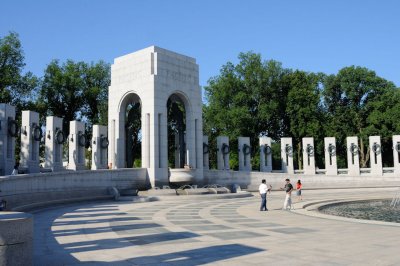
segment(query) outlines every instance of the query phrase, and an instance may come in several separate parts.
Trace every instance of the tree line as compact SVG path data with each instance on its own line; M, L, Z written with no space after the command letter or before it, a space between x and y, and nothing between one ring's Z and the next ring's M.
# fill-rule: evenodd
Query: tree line
M19 124L21 123L21 111L26 110L36 111L40 114L41 124L45 126L45 116L55 116L63 118L63 130L68 136L69 128L69 122L73 120L79 120L84 121L87 125L87 133L90 134L92 125L97 124L107 125L108 87L110 84L110 65L102 61L88 63L80 61L76 62L68 59L65 63L58 60L53 60L46 66L42 77L37 77L30 72L24 73L25 60L23 49L17 33L12 32L7 35L0 38L0 103L8 103L16 106L16 118ZM17 160L19 159L19 138L17 138L16 152ZM44 153L43 145L41 145L41 154Z
M206 98L203 108L204 134L209 136L211 166L216 167L216 136L225 135L231 139L231 165L234 170L238 168L237 137L242 136L250 137L252 149L252 163L255 170L259 168L259 136L269 136L275 142L272 146L275 170L280 168L280 150L279 141L281 137L293 137L296 168L302 168L301 139L305 137L314 137L317 166L324 169L324 149L323 138L329 136L336 137L339 168L346 167L346 156L345 137L358 135L360 144L360 165L367 168L369 162L368 135L378 135L382 136L383 161L385 166L391 166L393 162L391 136L400 133L400 92L394 83L377 76L375 72L363 67L353 66L341 68L337 74L314 73L286 68L279 61L262 59L261 55L253 52L239 53L239 62L235 64L229 62L222 66L218 75L209 79L208 84L204 87ZM0 39L0 102L9 103L17 107L19 117L22 110L30 110L39 112L43 126L45 117L52 115L64 118L64 132L69 133L69 120L81 120L87 123L89 133L93 124L107 124L108 89L110 83L110 65L102 61L88 63L82 62L53 60L46 66L42 77L37 77L30 72L24 72L25 63L23 49L17 33L12 32Z
M90 126L94 124L107 124L108 88L110 81L110 65L102 61L89 63L70 60L61 63L59 60L53 60L46 66L42 77L36 77L30 72L23 73L25 65L24 58L24 53L17 33L12 32L6 36L0 39L0 102L15 105L18 111L17 116L23 110L32 110L40 113L42 120L47 116L56 116L64 118L64 131L69 132L69 121L76 120L83 120ZM40 123L45 124L44 119Z
M392 135L400 133L400 92L394 83L377 76L375 72L366 68L357 66L344 67L334 74L315 73L284 68L280 62L273 60L263 60L260 54L249 52L239 54L239 62L235 64L229 62L222 66L219 75L211 78L205 88L206 102L203 109L204 134L209 136L211 145L215 149L217 135L227 135L231 140L231 157L230 161L232 168L237 169L238 165L237 152L237 136L250 136L254 169L259 169L259 136L270 136L276 144L272 144L274 169L280 169L280 146L279 141L281 137L293 137L295 167L302 169L302 155L301 138L306 137L314 137L317 167L324 168L324 137L336 137L339 168L346 168L346 136L359 136L360 160L361 167L368 167L369 161L368 136L379 135L382 139L383 160L384 166L393 166L392 143ZM210 152L212 168L216 165L216 150Z

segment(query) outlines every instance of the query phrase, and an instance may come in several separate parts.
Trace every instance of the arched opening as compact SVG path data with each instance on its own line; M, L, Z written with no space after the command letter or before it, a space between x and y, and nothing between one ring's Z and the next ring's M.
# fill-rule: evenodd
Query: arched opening
M186 149L187 151L186 142L186 116L187 109L184 102L182 97L177 94L172 94L169 98L167 102L167 114L168 136L168 164L170 168L184 168L187 163L188 159L186 155Z
M124 167L129 168L140 168L142 164L141 160L142 140L142 123L141 119L142 107L140 98L136 93L131 93L126 95L121 104L120 121L124 128L120 128L121 132L120 133L123 139L123 144L125 148L124 155Z

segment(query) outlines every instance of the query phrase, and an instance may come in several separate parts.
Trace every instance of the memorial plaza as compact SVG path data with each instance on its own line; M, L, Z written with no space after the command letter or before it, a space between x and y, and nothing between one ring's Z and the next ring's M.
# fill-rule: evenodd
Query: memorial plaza
M292 137L283 137L273 140L271 136L258 136L252 144L249 136L238 136L236 140L222 135L214 136L213 140L203 133L203 108L198 66L196 59L154 46L116 58L111 66L111 84L108 89L108 125L92 125L90 134L84 121L64 121L62 117L46 116L46 125L41 125L39 112L22 110L20 125L15 106L5 103L0 104L0 172L1 204L0 221L0 265L163 265L293 265L400 265L400 223L339 217L319 212L323 206L336 203L378 200L392 201L388 216L397 216L400 204L400 135L386 136L381 144L381 136L373 135L363 139L353 135L340 140L329 135L314 142L314 136L304 136L297 140L302 148L296 148ZM298 202L294 192L292 196L294 203L291 209L282 210L284 199L290 194L290 190L280 191L289 177L294 185L299 178L303 183L303 200ZM135 116L140 118L140 167L133 168L132 131L127 125L132 125ZM259 185L265 178L272 192L267 195L268 211L260 211ZM20 163L15 160L17 140L20 141ZM367 167L361 163L367 149L370 156ZM383 161L384 152L393 156L390 165ZM317 156L323 157L324 170L317 167ZM233 170L230 164L233 156L237 156L237 169ZM44 163L40 166L40 143L44 149ZM346 168L339 168L339 159L346 163ZM251 160L256 153L260 161ZM301 163L295 162L295 157L302 158ZM340 153L336 145L342 141ZM322 152L318 154L315 147L319 147ZM210 167L211 156L215 165Z
M303 208L308 203L324 202L331 200L352 200L360 198L387 197L394 194L394 188L368 188L362 189L304 190L304 198L302 202L297 203L295 198L294 210L288 211L282 210L284 191L273 191L268 196L268 212L259 211L260 198L257 193L249 197L226 199L218 198L214 195L198 196L169 196L159 197L157 201L139 202L139 198L127 198L123 201L102 201L68 205L38 210L34 212L34 265L229 265L398 265L400 261L399 246L400 242L399 237L400 224L359 220L320 214L314 210L307 210Z

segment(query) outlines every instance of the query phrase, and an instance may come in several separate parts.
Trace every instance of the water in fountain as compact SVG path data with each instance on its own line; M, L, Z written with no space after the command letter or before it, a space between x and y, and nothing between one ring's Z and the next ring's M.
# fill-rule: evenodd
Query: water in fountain
M333 215L359 219L372 220L384 221L391 222L400 223L400 204L398 200L399 199L398 195L393 199L398 199L393 201L389 200L370 200L340 203L324 206L319 209L322 213Z

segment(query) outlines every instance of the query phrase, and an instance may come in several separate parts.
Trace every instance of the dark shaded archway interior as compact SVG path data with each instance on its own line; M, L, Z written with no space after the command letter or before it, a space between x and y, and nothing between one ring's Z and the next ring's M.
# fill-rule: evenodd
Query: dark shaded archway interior
M185 135L186 133L186 109L184 103L181 98L176 94L172 94L169 98L167 102L168 122L168 163L170 168L184 168L186 161L185 151L186 151ZM177 166L175 160L175 156L179 156L179 162Z
M125 148L126 168L141 168L141 144L142 140L141 135L141 105L140 100L136 97L132 97L132 99L127 103L125 115Z

